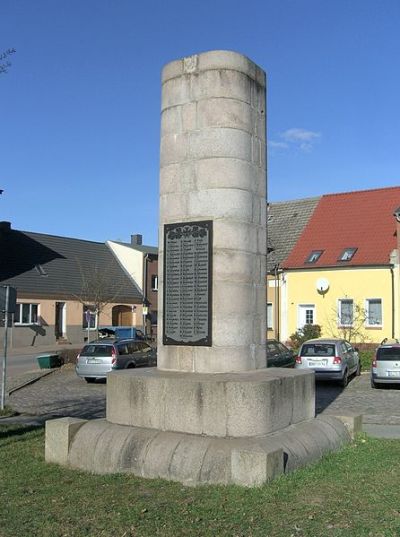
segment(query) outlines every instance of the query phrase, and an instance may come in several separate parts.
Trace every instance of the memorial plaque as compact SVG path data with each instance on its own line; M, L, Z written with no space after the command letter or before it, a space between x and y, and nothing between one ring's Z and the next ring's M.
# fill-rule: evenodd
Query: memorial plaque
M164 224L164 273L163 344L168 345L194 345L211 346L211 323L212 255L212 221Z

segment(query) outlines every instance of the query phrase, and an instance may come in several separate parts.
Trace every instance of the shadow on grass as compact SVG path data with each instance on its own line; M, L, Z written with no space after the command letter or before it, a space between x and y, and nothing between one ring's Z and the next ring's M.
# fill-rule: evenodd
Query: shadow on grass
M4 427L0 428L0 440L4 439L8 439L12 437L16 437L24 435L32 431L36 431L44 427L41 425L18 425L14 424L6 425L5 423ZM1 420L0 425L1 426Z

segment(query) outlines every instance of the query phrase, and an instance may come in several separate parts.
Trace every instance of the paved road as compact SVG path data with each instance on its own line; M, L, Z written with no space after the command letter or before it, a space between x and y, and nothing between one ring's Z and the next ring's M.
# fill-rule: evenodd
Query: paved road
M51 417L72 416L84 418L100 418L105 416L106 383L98 382L94 384L88 384L77 377L72 366L65 367L54 371L34 383L11 393L8 402L16 411L29 416L18 419L29 422L33 420L40 423ZM365 373L359 377L353 378L345 390L332 383L317 383L316 390L316 414L322 413L344 415L351 413L363 414L364 420L364 430L372 435L400 438L400 386L391 386L380 389L374 389L370 387L369 374ZM6 423L2 419L0 423Z

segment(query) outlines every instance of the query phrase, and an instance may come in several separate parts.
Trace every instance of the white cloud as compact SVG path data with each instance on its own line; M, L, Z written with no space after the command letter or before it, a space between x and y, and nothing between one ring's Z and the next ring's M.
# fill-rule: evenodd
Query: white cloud
M290 146L285 142L282 142L270 140L269 142L268 140L268 147L272 149L286 149Z
M307 130L299 128L291 128L281 133L280 136L285 142L296 146L302 150L307 152L312 150L314 143L321 137L321 133Z

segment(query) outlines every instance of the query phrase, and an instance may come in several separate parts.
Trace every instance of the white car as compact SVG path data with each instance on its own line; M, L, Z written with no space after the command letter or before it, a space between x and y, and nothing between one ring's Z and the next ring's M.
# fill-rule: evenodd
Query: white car
M396 343L390 344L386 343L379 346L376 351L375 357L372 363L371 374L371 386L374 388L378 388L383 384L391 384L400 383L400 344Z

